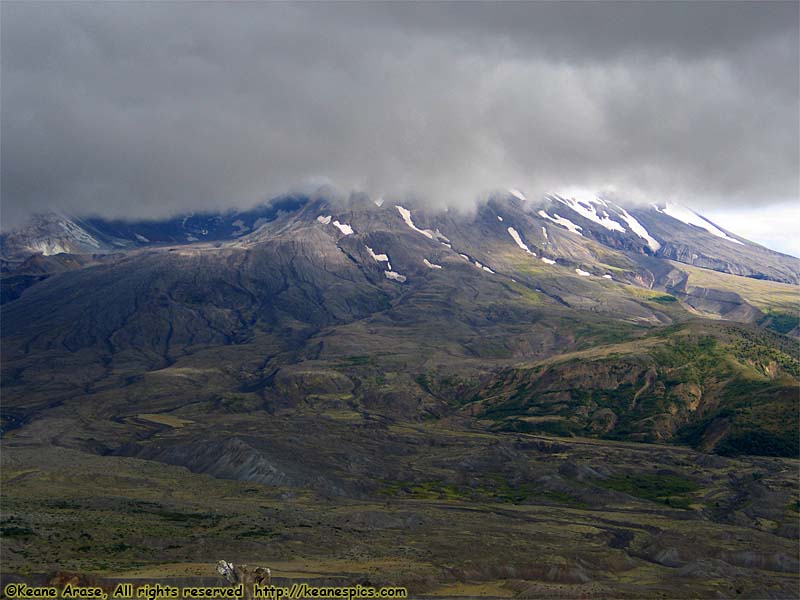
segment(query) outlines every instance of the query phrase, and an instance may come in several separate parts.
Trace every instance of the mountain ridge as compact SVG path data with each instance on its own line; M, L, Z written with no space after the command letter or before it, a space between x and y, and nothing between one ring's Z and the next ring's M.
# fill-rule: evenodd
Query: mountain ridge
M56 213L34 216L30 224L2 234L0 242L4 259L40 252L45 255L60 253L96 253L173 243L190 243L208 241L229 241L243 236L276 217L279 212L297 212L303 206L314 201L309 196L284 196L245 211L228 210L222 213L189 213L164 220L139 221L107 220L95 217L70 217ZM675 204L625 205L590 194L582 198L547 195L537 202L529 202L520 191L504 197L497 195L476 207L478 211L502 201L516 203L516 208L526 204L525 212L544 225L564 226L578 235L585 231L592 237L612 246L627 246L631 250L636 249L635 238L643 242L642 251L658 254L665 239L672 245L671 250L660 255L691 264L700 257L692 257L687 247L676 246L674 236L675 226L706 238L710 235L730 243L758 248L775 257L795 258L768 249L723 230L694 211ZM351 195L349 200L337 203L339 209L374 204L364 195ZM650 222L649 227L656 227L661 241L654 238L638 219ZM725 270L725 265L705 265L718 270ZM431 214L451 213L447 208ZM653 213L669 218L657 219ZM568 217L558 215L558 209Z

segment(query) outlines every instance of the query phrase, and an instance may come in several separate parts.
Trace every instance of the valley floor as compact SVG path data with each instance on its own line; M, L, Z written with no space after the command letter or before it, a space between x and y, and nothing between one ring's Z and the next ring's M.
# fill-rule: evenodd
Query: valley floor
M97 455L40 443L23 428L5 434L2 444L2 579L44 583L56 571L78 572L100 583L121 580L221 585L213 567L219 559L271 567L276 584L305 580L317 585L406 585L412 597L636 598L795 598L798 590L798 462L790 459L755 457L727 458L699 453L683 447L461 430L434 423L395 423L381 433L387 444L384 473L397 473L388 479L342 481L339 490L327 485L273 485L221 479L141 458ZM339 447L343 464L365 460L364 445L343 437Z

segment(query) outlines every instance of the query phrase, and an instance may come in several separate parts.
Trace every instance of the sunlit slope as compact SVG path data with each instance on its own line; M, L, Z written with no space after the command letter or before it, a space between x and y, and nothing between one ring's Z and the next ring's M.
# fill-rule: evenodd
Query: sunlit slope
M527 431L568 435L594 435L602 437L646 441L679 441L724 454L750 453L796 456L798 444L796 425L798 421L797 396L800 367L793 341L777 334L752 327L692 322L641 339L562 355L536 363L509 368L471 397L463 408L493 430Z

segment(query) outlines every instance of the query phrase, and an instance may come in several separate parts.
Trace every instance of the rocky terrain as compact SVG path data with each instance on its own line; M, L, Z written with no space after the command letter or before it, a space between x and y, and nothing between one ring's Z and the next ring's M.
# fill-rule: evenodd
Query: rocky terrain
M265 564L287 579L383 582L408 586L419 596L603 597L792 597L797 585L798 333L797 296L800 262L724 231L687 208L667 205L633 207L609 197L556 195L532 201L515 189L468 212L438 211L356 195L284 198L247 212L179 217L165 222L125 223L50 215L3 237L3 571L25 577L65 568L104 577L200 577L220 559ZM89 512L92 525L75 526Z

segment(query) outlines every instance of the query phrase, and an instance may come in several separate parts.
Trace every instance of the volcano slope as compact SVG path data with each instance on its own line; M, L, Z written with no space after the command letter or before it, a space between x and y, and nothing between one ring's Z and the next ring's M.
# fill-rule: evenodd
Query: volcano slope
M29 577L63 568L100 577L187 581L211 575L217 559L271 566L278 580L407 585L415 596L624 597L793 597L798 584L797 387L800 371L792 313L796 290L789 259L746 267L776 280L713 271L630 246L630 238L590 236L591 223L561 209L497 198L471 215L437 214L356 200L346 206L314 197L247 234L225 241L142 247L81 261L40 278L3 306L3 577ZM582 224L584 235L552 223L555 217Z

